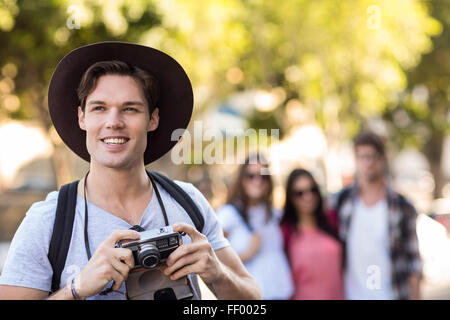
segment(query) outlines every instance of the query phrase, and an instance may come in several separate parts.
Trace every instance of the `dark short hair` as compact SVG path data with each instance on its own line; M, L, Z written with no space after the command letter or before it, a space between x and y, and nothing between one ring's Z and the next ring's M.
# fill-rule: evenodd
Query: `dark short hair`
M354 147L355 151L358 146L366 145L371 146L375 149L378 154L384 157L386 156L386 149L385 144L382 138L376 134L372 132L368 131L366 131L359 133L354 139Z
M87 69L83 75L77 90L78 97L81 108L84 112L88 95L94 90L100 77L108 74L117 75L129 76L134 78L141 84L146 101L151 113L156 106L159 93L159 87L157 79L148 72L144 70L121 61L113 60L111 61L104 61L96 62Z

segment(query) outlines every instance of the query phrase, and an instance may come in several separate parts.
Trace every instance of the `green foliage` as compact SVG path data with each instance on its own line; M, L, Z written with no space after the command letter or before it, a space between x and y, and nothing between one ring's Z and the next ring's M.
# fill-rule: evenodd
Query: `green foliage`
M413 140L415 147L423 148L433 139L438 137L442 139L449 129L449 118L450 106L449 102L450 90L450 55L449 51L450 45L450 36L449 32L450 22L450 8L447 1L443 0L435 0L428 3L429 5L431 14L441 22L442 26L442 33L437 37L433 39L433 50L423 56L417 67L411 70L406 74L408 84L397 105L393 108L386 110L384 117L394 125L396 134L402 133L400 137L408 137L413 136L413 139L399 139L398 144L403 145L411 144L410 141Z
M283 93L271 115L260 117L268 111L255 110L248 121L257 128L266 125L280 128L285 131L302 123L311 122L319 124L327 134L342 137L351 136L366 119L395 111L401 103L418 120L433 117L430 123L439 128L446 127L442 115L434 116L428 111L427 103L408 103L412 93L400 96L414 76L409 73L420 61L422 55L433 50L431 37L442 32L442 25L430 15L426 3L419 0L398 1L308 0L262 1L217 0L187 1L180 0L148 1L123 0L111 1L86 0L23 1L1 0L0 5L0 41L2 48L0 55L0 67L11 64L17 68L17 74L13 77L2 75L0 79L0 94L20 97L20 106L14 98L0 100L0 116L38 118L50 127L45 102L47 86L57 61L75 47L103 40L121 40L140 43L156 47L174 56L186 70L193 82L197 112L201 112L236 91L260 89L270 92L278 87ZM441 86L447 84L448 74L437 81L431 72L429 81L436 81ZM445 0L436 0L440 14L444 16ZM448 60L442 50L440 60Z
M8 8L9 16L14 18L11 28L0 24L0 42L2 46L0 53L0 67L17 69L16 74L12 77L3 71L0 80L0 119L6 117L35 119L42 122L48 129L51 125L46 107L46 99L47 87L53 71L58 61L71 50L79 46L104 40L125 40L133 42L138 42L141 35L144 31L160 23L160 18L155 11L154 7L146 1L80 1L75 3L71 1L23 1L3 0L8 6L0 5L0 17L5 6ZM15 99L5 100L9 96L19 97L20 104L14 103Z

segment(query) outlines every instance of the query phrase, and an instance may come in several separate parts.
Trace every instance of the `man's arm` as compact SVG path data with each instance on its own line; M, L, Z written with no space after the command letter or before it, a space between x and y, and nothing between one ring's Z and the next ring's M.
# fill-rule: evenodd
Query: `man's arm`
M258 285L245 268L234 250L230 247L226 247L215 251L216 255L222 264L225 271L224 276L221 280L211 283L206 283L210 290L215 294L217 298L227 300L236 299L261 299L261 293Z
M47 298L49 293L48 292L36 289L17 286L4 285L0 285L0 300L42 300Z
M100 292L110 281L114 281L113 290L118 290L127 277L129 272L134 266L134 262L131 250L122 248L116 248L115 243L122 239L139 239L140 235L138 232L131 230L116 230L105 240L99 246L92 257L82 271L74 278L74 288L80 298L83 299L94 295ZM55 300L74 300L71 287L71 282L50 296L48 292L31 288L18 286L0 285L0 300L5 299L23 300L27 299L34 300L40 300L44 299Z
M189 274L198 274L209 288L213 291L218 299L261 299L261 292L259 287L254 279L250 275L243 265L238 255L229 247L224 248L214 251L205 236L199 232L193 227L184 223L178 223L173 226L174 231L181 232L186 232L192 240L192 244L184 244L178 248L171 254L166 262L167 266L164 273L169 276L173 281Z

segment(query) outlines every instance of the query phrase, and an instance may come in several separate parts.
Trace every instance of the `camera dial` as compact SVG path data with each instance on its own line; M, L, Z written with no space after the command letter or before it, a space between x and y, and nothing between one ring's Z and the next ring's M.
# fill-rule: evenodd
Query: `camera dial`
M141 265L146 268L151 269L155 267L159 264L160 258L159 250L158 249L154 244L150 243L144 243L146 244L142 244L139 248L138 257L137 255L140 265Z

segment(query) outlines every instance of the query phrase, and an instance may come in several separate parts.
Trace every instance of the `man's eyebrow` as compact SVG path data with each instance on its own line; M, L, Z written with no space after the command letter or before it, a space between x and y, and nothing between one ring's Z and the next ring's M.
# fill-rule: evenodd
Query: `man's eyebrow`
M103 105L106 105L106 102L98 100L92 100L94 101L90 101L86 104L88 105L97 104Z
M145 104L143 102L139 101L127 101L123 103L122 106L127 106L134 105L145 106ZM87 105L106 105L107 103L103 101L98 100L88 101Z
M136 105L143 106L144 108L145 104L143 102L139 101L127 101L122 104L123 106Z

